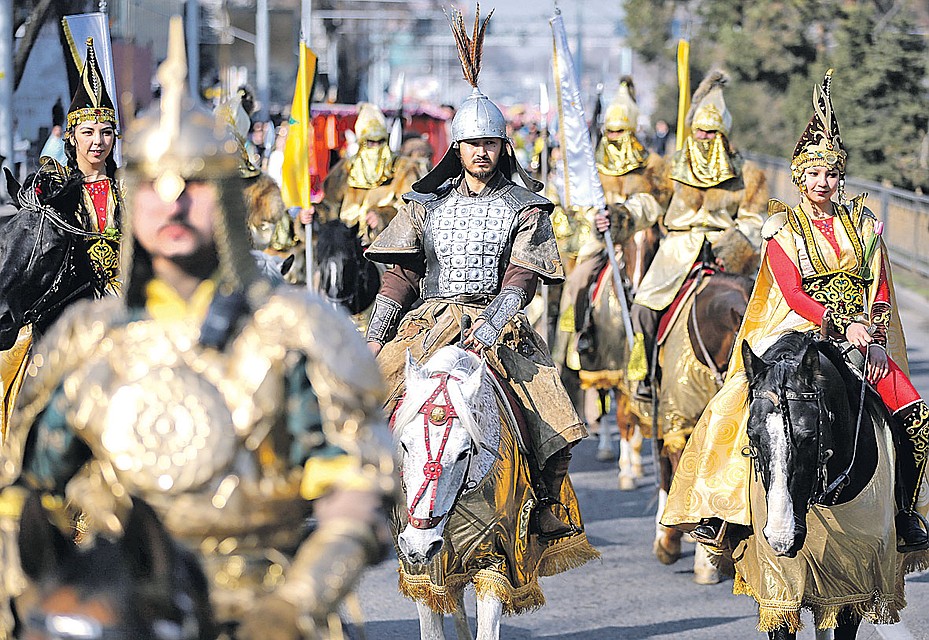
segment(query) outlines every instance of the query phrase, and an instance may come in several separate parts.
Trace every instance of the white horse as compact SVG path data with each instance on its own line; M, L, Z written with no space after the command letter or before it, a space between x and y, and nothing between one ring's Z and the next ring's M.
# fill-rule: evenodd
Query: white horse
M398 546L401 558L400 591L417 602L422 640L444 640L443 620L445 612L454 615L458 639L473 638L463 607L463 588L473 584L477 597L477 640L498 640L502 615L518 613L540 607L545 601L538 583L539 575L551 575L578 566L597 555L582 533L548 545L530 531L529 518L536 502L511 413L505 408L502 421L495 381L482 359L453 345L440 348L423 366L417 365L408 354L405 372L406 394L392 416L406 500L405 511L397 514ZM565 504L577 504L569 482L564 482L570 494L561 493Z

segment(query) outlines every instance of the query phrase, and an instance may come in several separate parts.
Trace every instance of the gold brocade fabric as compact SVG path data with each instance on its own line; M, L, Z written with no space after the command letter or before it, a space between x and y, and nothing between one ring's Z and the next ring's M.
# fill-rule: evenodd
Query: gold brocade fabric
M632 132L626 132L616 140L610 140L605 134L601 139L596 149L595 156L596 167L599 173L609 176L618 176L623 175L635 169L645 166L648 156L648 152Z
M435 611L450 613L454 610L459 596L466 585L473 582L478 598L490 593L501 599L506 614L516 614L541 607L545 601L537 578L559 573L579 566L599 556L582 533L548 544L539 541L530 531L530 518L536 503L526 461L515 440L513 426L507 423L501 431L498 460L475 488L462 494L445 527L443 550L427 565L411 564L401 557L399 589L406 596L426 604ZM581 522L577 501L570 479L565 479L560 499L567 507L574 522ZM405 508L394 513L397 531L402 531L408 521Z
M754 535L739 543L733 553L737 574L733 592L753 596L759 604L759 631L770 631L785 625L795 632L800 629L800 608L811 608L817 629L835 628L839 612L849 609L875 625L899 622L899 610L905 607L903 571L895 545L894 515L895 507L892 470L893 448L889 426L875 421L878 461L874 477L861 493L848 503L831 507L813 506L807 515L807 540L795 558L777 557L763 536ZM752 480L750 489L753 531L761 532L767 520L764 489L759 481Z
M0 444L4 440L8 431L10 417L12 413L29 364L29 358L32 345L32 325L25 325L20 330L16 340L12 348L6 351L0 352L0 380L3 390L3 404L0 408Z
M665 450L670 452L681 451L708 402L719 389L711 370L697 359L692 346L688 318L696 295L690 295L680 310L679 319L667 336L660 354L660 363L662 371L662 382L659 392L660 422Z
M653 261L639 284L635 299L636 303L654 310L664 310L673 301L700 252L704 240L714 243L729 229L735 227L748 238L754 247L759 248L761 244L761 229L766 218L767 190L764 174L752 163L745 163L740 178L706 189L699 188L680 182L673 183L674 194L663 218L663 223L668 232L663 238Z
M348 171L347 183L349 187L360 189L371 189L388 181L393 177L394 156L388 144L385 143L379 146L371 148L362 146L356 155L352 158Z
M729 364L726 381L701 416L683 452L680 466L675 474L661 523L690 529L704 518L719 517L729 522L746 525L751 523L748 489L751 463L741 452L749 444L746 430L748 415L748 385L739 349L735 349ZM735 345L745 341L760 355L783 334L789 331L818 331L819 327L806 320L791 310L777 284L765 254ZM841 225L836 225L836 238L842 249L841 257L835 255L826 238L816 232L815 238L827 269L853 271L858 267L853 245ZM887 353L906 373L907 367L906 348L895 300L889 262L884 260L893 311L888 333ZM802 241L789 224L784 224L773 238L796 265L799 261L798 244ZM885 255L885 248L881 243L872 260L872 268L878 268ZM877 285L872 282L867 293L870 306L877 291ZM869 227L874 219L862 217L861 227Z
M504 329L496 345L483 351L489 366L513 393L523 409L532 442L527 443L538 457L540 466L554 453L587 436L587 431L569 398L544 343L532 329L524 315L519 313ZM459 341L461 314L466 313L475 319L484 308L430 299L417 309L408 313L399 326L396 338L384 345L377 359L384 377L388 394L386 409L389 416L404 391L403 380L407 349L415 362L422 363L442 347Z
M704 141L696 140L691 136L687 138L682 149L673 157L670 176L672 180L700 188L707 188L715 186L740 174L740 164L730 156L726 140L723 135L716 135L710 140Z
M822 304L839 317L853 318L863 313L864 309L863 288L868 282L854 274L844 271L838 271L830 273L804 278L802 284L803 290L815 300ZM843 331L848 327L837 322L838 328Z

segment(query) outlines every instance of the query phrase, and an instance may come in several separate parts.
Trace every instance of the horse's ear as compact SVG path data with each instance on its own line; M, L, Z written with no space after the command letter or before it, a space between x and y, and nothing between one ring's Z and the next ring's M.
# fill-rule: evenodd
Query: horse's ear
M76 553L76 546L51 523L37 493L31 491L22 509L18 539L21 566L24 573L32 582L40 582L44 578L55 573L58 567L62 565L70 555Z
M404 379L408 388L410 380L420 380L425 377L421 367L415 362L409 349L406 349L406 362Z
M803 371L812 371L815 375L820 373L820 353L817 345L814 343L808 346L803 356L801 364Z
M743 339L741 347L742 356L744 368L750 385L758 375L762 372L766 365L762 359L756 355L747 341Z
M19 194L22 187L8 167L4 167L3 170L6 182L7 192L10 197L12 202L17 208L21 208L21 204L19 200Z
M121 550L135 576L144 581L156 581L171 580L174 573L175 551L174 544L152 508L145 501L133 497L133 506L126 524L124 534L120 541Z
M484 360L481 360L479 365L463 382L461 386L463 395L467 398L473 398L480 389L483 382L486 371L486 364Z
M353 236L358 236L358 232L360 227L360 222L357 222L350 226L350 230Z

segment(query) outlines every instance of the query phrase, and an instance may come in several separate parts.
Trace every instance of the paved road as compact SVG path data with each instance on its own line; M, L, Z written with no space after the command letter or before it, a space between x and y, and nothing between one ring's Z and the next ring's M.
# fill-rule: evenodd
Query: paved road
M751 597L731 595L732 580L713 586L699 586L692 582L693 545L685 545L684 556L675 566L661 566L650 553L654 528L653 483L651 475L633 492L618 492L614 465L595 462L596 443L590 439L576 447L571 472L585 516L589 539L602 553L602 559L565 574L542 580L548 604L536 612L504 619L502 637L507 639L556 638L567 640L642 640L649 639L700 640L765 638L755 630L756 608ZM396 563L391 560L371 570L361 585L360 595L367 615L369 637L379 640L418 638L418 625L415 605L398 594L396 587ZM909 344L910 363L915 385L926 395L929 391L929 303L918 295L900 289L899 301ZM910 605L903 613L904 624L882 629L864 625L858 637L862 640L903 640L912 639L929 640L929 572L907 580L907 598ZM809 640L815 636L808 628L799 637ZM446 625L449 638L455 638L450 622Z

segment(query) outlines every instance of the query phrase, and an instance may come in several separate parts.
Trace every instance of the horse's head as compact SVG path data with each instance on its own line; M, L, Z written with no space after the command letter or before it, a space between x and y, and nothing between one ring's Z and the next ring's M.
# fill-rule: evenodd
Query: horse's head
M741 346L750 392L750 414L748 424L748 435L756 470L760 474L766 494L767 518L763 533L773 550L779 555L794 557L804 544L806 535L806 514L815 499L828 453L825 446L828 412L825 408L820 373L820 352L808 334L789 333L779 339L760 359L745 341Z
M486 365L477 357L457 347L445 346L420 368L408 355L405 378L406 392L394 415L394 435L397 442L409 523L398 538L399 550L413 563L426 563L441 550L445 523L459 496L469 482L475 483L487 469L479 458L488 456L492 461L496 453L483 441L490 422L499 419L491 385L487 379Z
M373 301L380 283L376 265L365 259L357 224L350 227L337 220L333 220L314 227L315 241L315 263L320 294L330 302L343 307L351 314L359 313L369 306Z
M88 549L82 549L50 523L38 497L34 493L27 501L23 510L19 540L21 565L32 586L17 603L26 637L32 640L59 638L133 638L141 640L204 640L215 637L205 577L192 556L176 547L148 505L135 500L122 539L115 543L101 539Z

